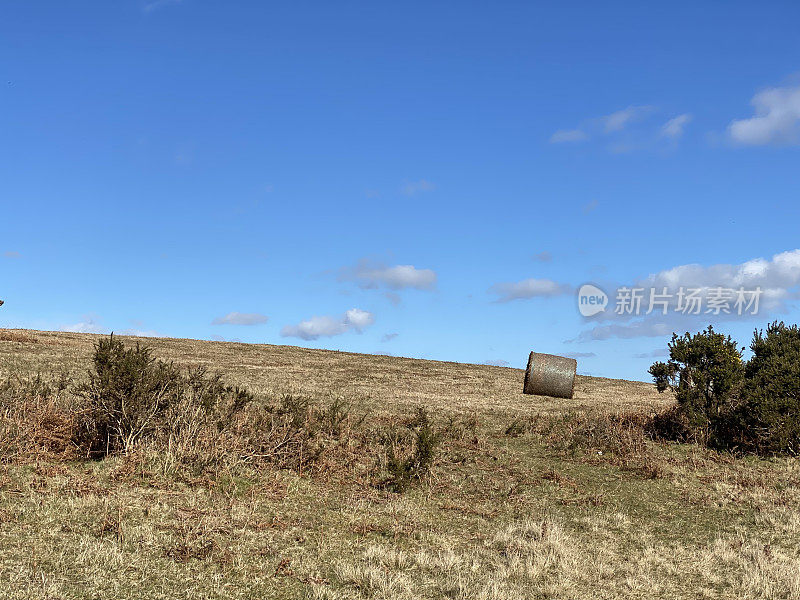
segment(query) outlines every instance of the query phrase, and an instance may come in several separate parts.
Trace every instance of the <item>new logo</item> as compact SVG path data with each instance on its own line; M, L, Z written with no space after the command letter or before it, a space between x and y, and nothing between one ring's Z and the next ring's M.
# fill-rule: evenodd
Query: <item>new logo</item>
M583 284L578 291L578 306L580 314L585 317L590 317L604 311L608 303L608 296L603 290L592 284Z

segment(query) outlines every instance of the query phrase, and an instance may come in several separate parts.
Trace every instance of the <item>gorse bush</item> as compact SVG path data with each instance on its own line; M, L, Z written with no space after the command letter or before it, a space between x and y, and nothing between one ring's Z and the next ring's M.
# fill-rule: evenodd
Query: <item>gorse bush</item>
M186 473L195 476L222 468L231 469L238 465L269 465L303 472L323 467L323 458L344 440L350 440L352 424L359 425L364 419L352 421L348 408L340 398L326 404L316 403L303 396L285 394L276 401L264 399L253 407L254 396L245 389L225 384L220 374L210 374L205 367L188 368L184 371L173 364L156 359L149 348L138 345L126 348L123 342L113 335L96 343L92 369L86 382L74 388L76 396L84 401L79 424L73 437L77 446L84 449L84 455L99 457L115 453L130 454L135 448L148 457L149 467L162 474Z
M126 348L121 340L112 336L102 339L96 344L93 359L93 369L89 373L89 380L75 388L76 395L88 402L84 430L77 441L86 445L89 454L108 454L119 451L129 451L137 441L155 429L164 418L168 409L178 398L184 383L179 370L171 363L155 360L150 349L137 344L134 348Z
M742 392L743 403L732 420L736 428L748 433L740 443L762 453L800 454L800 330L797 325L787 326L783 322L768 325L766 332L756 330L750 347L753 353L745 368L745 382Z
M205 417L212 416L219 431L230 425L234 416L253 400L253 395L239 388L225 385L219 375L209 375L205 368L189 369L185 376L174 364L154 359L151 349L138 345L127 349L122 341L112 335L96 344L88 381L76 387L75 394L86 402L81 425L75 436L77 445L84 447L89 456L106 455L117 452L128 452L141 440L166 432L174 436L196 429Z
M113 454L122 455L113 476L189 482L234 481L263 469L288 469L303 475L322 475L354 484L402 491L424 478L436 459L442 435L454 440L454 448L480 444L476 420L452 420L443 431L435 430L425 410L419 410L413 418L377 417L367 423L367 414L353 415L348 404L339 396L322 401L294 394L257 398L245 389L227 384L219 374L210 373L205 367L183 367L157 359L150 348L137 344L128 347L114 335L96 342L89 376L77 385L65 377L55 380L10 378L0 382L0 461L27 462L43 455L68 459L84 458L101 459Z
M429 471L434 462L441 439L441 434L433 429L427 411L421 407L414 418L408 422L404 428L390 428L383 437L383 443L385 451L385 468L387 475L380 485L394 491L403 492L415 482L421 480Z
M750 346L753 355L745 364L734 340L713 331L711 327L693 336L688 333L681 337L674 335L669 345L670 357L668 362L658 362L649 367L658 391L673 390L678 404L653 420L654 430L664 437L686 441L694 441L716 447L767 454L796 454L800 452L800 329L774 321L765 332L756 330Z
M307 397L284 393L277 403L266 403L254 446L258 448L257 456L275 466L292 469L300 472L337 470L353 463L348 451L350 446L358 446L363 442L358 431L367 415L356 418L352 417L348 405L337 397L326 403L316 402Z
M668 346L670 358L667 362L655 362L649 370L659 391L673 390L688 433L697 437L697 441L705 443L713 436L715 424L721 415L728 410L742 380L744 371L741 351L730 337L716 332L711 325L705 330L694 335L686 333L682 336L674 334Z
M177 394L146 440L150 451L158 457L157 463L164 474L183 472L198 475L236 462L238 458L235 453L239 447L235 443L245 410L254 401L254 396L246 390L225 384L219 374L209 374L205 367L195 367L187 370Z

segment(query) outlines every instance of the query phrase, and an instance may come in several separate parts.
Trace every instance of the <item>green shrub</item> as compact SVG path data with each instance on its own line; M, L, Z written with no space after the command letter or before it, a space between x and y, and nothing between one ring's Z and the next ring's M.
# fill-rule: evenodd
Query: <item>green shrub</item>
M765 331L756 330L750 346L753 355L745 365L741 360L741 353L731 338L714 332L712 328L692 336L687 333L681 337L674 335L670 344L670 361L654 363L649 370L660 392L671 388L675 393L678 404L652 419L651 428L658 436L681 441L694 441L729 450L753 452L761 454L800 454L800 328L796 325L788 326L782 322L772 322Z
M763 454L800 454L800 330L797 325L790 326L775 322L767 326L766 333L756 330L751 344L752 356L745 368L745 382L742 392L742 405L735 413L730 428L735 438L729 441Z
M75 394L87 402L86 420L78 442L86 446L89 455L105 455L119 451L129 451L137 441L154 429L166 413L169 406L175 402L182 386L182 379L178 370L173 364L155 360L149 348L138 345L133 348L125 348L124 343L112 335L108 338L102 339L96 344L93 359L93 369L89 373L89 381L76 387Z
M714 436L716 427L722 417L728 413L742 381L744 370L741 351L732 337L715 332L711 325L705 330L694 335L686 333L681 337L674 333L669 346L670 359L666 362L655 362L649 370L660 393L669 389L675 393L679 413L669 420L670 426L683 421L685 425L683 435L702 443L708 443Z
M246 390L225 384L219 374L209 374L205 366L187 369L187 374L182 378L178 392L163 416L157 420L147 439L150 455L158 457L159 470L165 474L178 474L182 472L197 476L207 472L213 472L238 461L236 440L241 436L239 431L241 416L254 399L253 395Z
M180 418L181 414L187 412L184 407L190 408L195 406L202 410L204 416L211 417L218 431L223 431L231 426L235 416L254 400L254 395L247 390L236 386L226 385L219 373L209 374L207 368L199 366L193 368L189 368L183 382L182 388L178 394L182 400L177 406L178 410L174 411L170 418Z
M407 425L405 429L392 428L383 439L386 456L385 468L388 475L382 482L382 486L397 492L403 492L428 473L435 460L441 437L434 429L430 422L427 411L423 408L419 408L416 415Z
M353 429L359 429L367 415L356 418L351 417L350 407L340 398L333 398L327 403L322 403L303 396L284 394L276 405L268 404L264 407L269 420L261 425L259 433L251 444L258 447L260 456L268 462L278 467L292 469L302 473L311 470L333 470L334 466L327 461L339 452L338 458L347 462L341 453L353 439Z
M154 359L151 349L139 345L129 348L112 335L96 343L89 380L75 388L75 395L87 402L81 423L74 440L91 456L102 456L117 452L128 452L141 440L163 434L170 441L193 436L201 423L211 419L217 432L230 426L234 416L253 400L252 394L240 388L225 385L219 375L209 375L204 367L189 369L185 377L173 363Z
M686 414L679 405L675 404L667 409L652 416L650 420L645 426L645 430L651 438L669 440L684 443L697 442L696 433L692 428Z

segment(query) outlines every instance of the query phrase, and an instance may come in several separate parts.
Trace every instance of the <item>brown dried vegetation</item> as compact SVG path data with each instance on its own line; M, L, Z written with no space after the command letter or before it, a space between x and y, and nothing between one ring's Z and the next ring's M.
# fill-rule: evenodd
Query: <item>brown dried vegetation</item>
M670 404L647 384L579 377L573 401L521 396L521 370L274 347L151 339L154 357L173 363L186 389L130 444L92 455L80 433L97 407L72 391L87 380L94 336L22 332L38 342L0 344L0 534L0 597L23 598L464 598L800 598L800 469L796 459L741 457L692 445L661 442L652 430L653 416ZM229 386L253 395L247 402L237 402ZM208 406L206 390L216 390L216 400Z

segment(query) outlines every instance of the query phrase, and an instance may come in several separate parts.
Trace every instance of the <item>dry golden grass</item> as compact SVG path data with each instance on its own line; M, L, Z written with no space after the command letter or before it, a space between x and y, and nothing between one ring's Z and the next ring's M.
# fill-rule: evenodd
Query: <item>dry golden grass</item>
M425 406L434 411L469 413L473 412L524 415L545 412L581 411L585 410L615 412L644 408L651 409L665 406L669 401L647 383L578 376L573 400L556 400L521 394L524 371L510 368L359 354L294 347L176 339L122 337L129 342L147 342L159 357L189 365L203 365L223 373L227 381L245 386L257 394L301 393L322 397L330 394L344 397L378 410L405 412L417 406ZM27 343L0 345L0 360L6 369L16 369L26 372L64 372L77 376L86 372L94 343L100 336L88 334L3 330L6 336L26 338Z
M158 356L187 365L205 365L266 398L299 392L320 399L345 398L357 413L370 412L369 427L397 421L417 407L427 407L444 439L436 465L423 481L402 495L375 486L355 467L335 464L349 457L365 468L375 459L357 431L315 469L282 468L275 463L227 462L193 476L176 477L167 460L176 450L144 444L139 451L98 461L67 460L53 448L23 456L0 450L0 599L148 598L507 599L538 598L800 598L800 467L795 459L737 458L693 446L654 443L637 427L641 414L661 409L670 402L648 384L580 377L574 401L523 396L521 370L268 346L162 339L146 340ZM63 333L0 331L0 378L11 374L84 377L96 336ZM52 406L6 408L0 424L28 426L30 413L45 430Z

